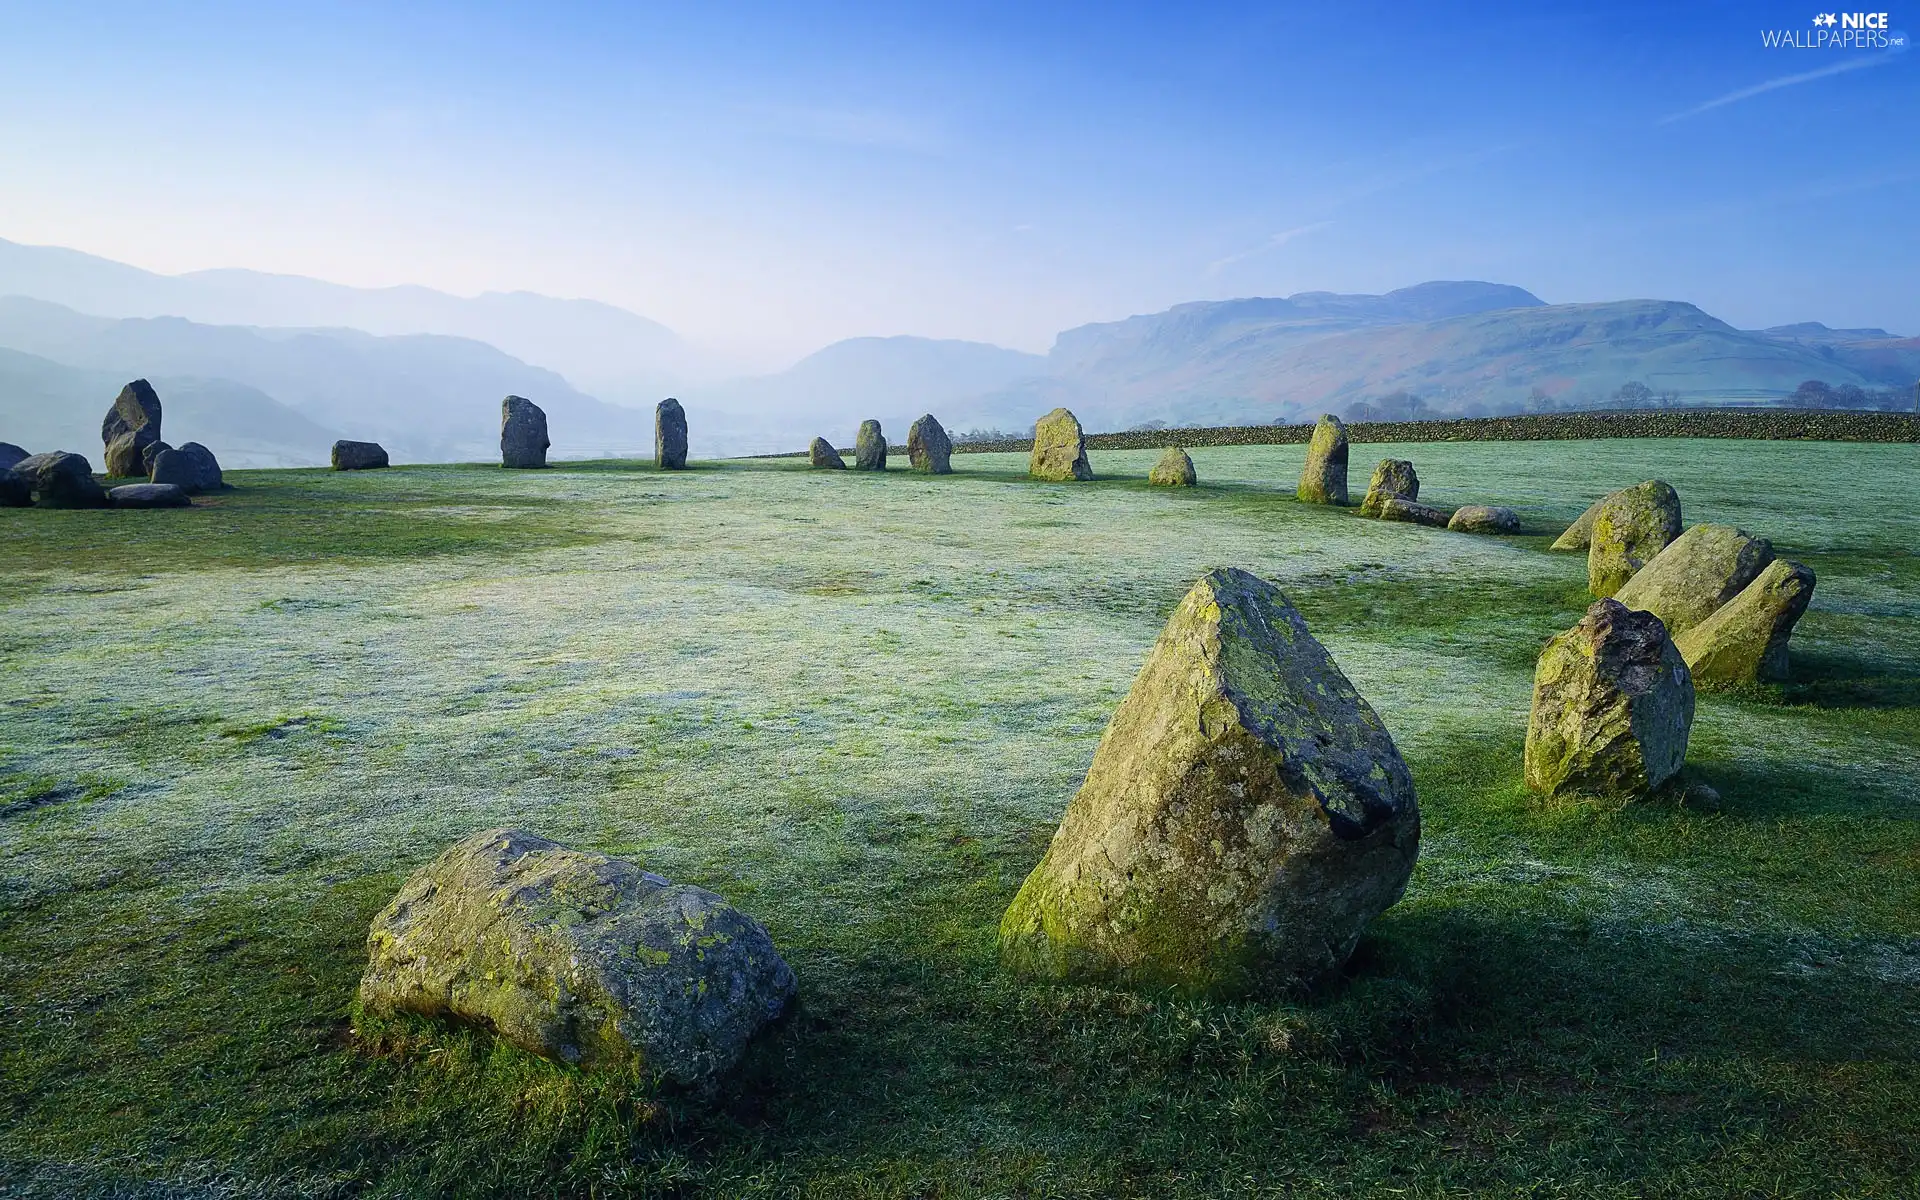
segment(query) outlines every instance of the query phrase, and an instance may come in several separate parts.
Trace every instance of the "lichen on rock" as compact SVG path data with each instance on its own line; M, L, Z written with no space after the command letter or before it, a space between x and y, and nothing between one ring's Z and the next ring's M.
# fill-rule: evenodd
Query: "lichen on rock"
M1813 571L1795 561L1775 559L1723 607L1676 638L1676 645L1698 683L1711 687L1786 680L1789 674L1789 646L1791 633L1809 605L1817 581Z
M1087 456L1085 436L1081 425L1072 412L1063 407L1057 407L1036 421L1030 454L1029 473L1032 478L1055 482L1091 480L1093 476Z
M1614 597L1628 607L1659 616L1671 636L1677 637L1705 620L1745 588L1774 559L1771 543L1731 526L1701 523L1686 531L1657 554L1619 588Z
M1184 448L1170 445L1150 470L1148 480L1150 485L1159 486L1191 487L1197 485L1197 475L1190 456Z
M1680 500L1674 489L1664 481L1653 480L1613 493L1602 501L1595 516L1589 550L1589 591L1598 598L1612 597L1643 566L1680 535L1683 526Z
M1349 502L1347 479L1349 444L1345 426L1337 416L1327 414L1320 417L1311 437L1297 492L1297 498L1302 502L1343 506Z
M1420 483L1413 464L1408 460L1384 459L1376 466L1361 508L1361 515L1369 517L1381 517L1381 507L1387 499L1396 498L1411 502L1418 499Z

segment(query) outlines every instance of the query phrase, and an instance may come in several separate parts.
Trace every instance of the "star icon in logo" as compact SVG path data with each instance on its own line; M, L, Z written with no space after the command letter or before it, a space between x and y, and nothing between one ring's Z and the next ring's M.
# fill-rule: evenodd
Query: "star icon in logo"
M1815 26L1833 27L1837 23L1837 18L1835 14L1831 13L1822 13L1815 16L1812 22Z

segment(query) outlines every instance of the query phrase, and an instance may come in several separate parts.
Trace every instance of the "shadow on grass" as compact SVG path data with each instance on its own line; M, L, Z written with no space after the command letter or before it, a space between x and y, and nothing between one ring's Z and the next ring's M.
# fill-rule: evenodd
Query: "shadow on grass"
M1920 672L1893 666L1883 659L1874 659L1862 654L1831 651L1795 652L1792 656L1790 681L1778 687L1777 693L1785 702L1837 709L1858 708L1905 709L1920 708Z

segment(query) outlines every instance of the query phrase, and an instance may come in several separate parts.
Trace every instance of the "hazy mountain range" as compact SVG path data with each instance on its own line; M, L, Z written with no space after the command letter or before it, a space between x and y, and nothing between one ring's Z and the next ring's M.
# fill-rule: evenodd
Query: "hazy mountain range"
M557 457L651 452L651 401L672 391L689 407L696 455L793 449L818 432L847 445L860 418L878 416L897 441L917 414L934 410L950 428L1024 429L1040 411L1065 403L1093 430L1157 421L1179 424L1293 421L1394 391L1414 392L1446 412L1514 411L1535 394L1598 404L1630 378L1694 402L1765 399L1791 392L1802 380L1906 389L1920 373L1920 341L1875 329L1834 330L1813 322L1743 332L1683 302L1655 300L1549 305L1520 287L1480 282L1429 282L1378 296L1325 293L1180 304L1164 312L1065 330L1044 357L980 343L908 337L856 338L831 345L778 374L723 380L666 326L606 304L507 292L464 298L419 287L368 289L240 270L165 276L68 250L0 242L0 440L97 455L99 418L124 381L144 375L161 391L169 440L200 439L235 466L322 463L335 436L382 440L400 462L494 457L501 396L530 396L547 410Z

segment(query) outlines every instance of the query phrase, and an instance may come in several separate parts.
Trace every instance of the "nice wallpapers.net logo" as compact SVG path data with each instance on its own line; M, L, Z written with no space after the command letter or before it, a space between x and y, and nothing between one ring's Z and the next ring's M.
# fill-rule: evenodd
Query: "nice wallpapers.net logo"
M1904 50L1909 44L1906 33L1893 31L1888 22L1889 14L1884 12L1861 12L1841 13L1824 12L1813 15L1810 29L1762 29L1763 45L1769 48L1844 50Z

